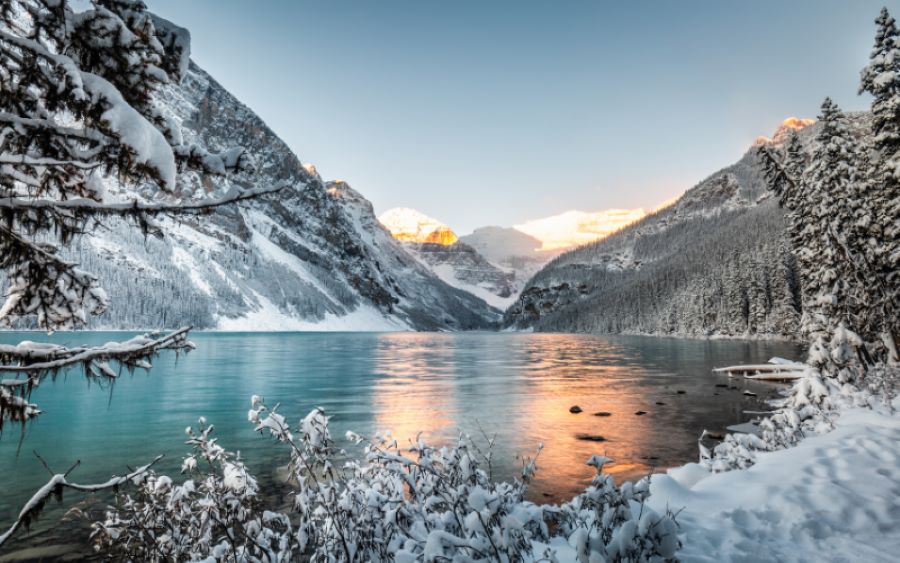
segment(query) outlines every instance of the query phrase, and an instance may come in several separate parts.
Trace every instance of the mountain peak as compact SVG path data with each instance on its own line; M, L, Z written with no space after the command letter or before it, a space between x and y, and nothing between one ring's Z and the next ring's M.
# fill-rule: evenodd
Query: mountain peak
M395 239L405 242L427 243L438 244L447 246L455 243L458 239L457 235L445 224L414 209L408 208L393 208L383 213L378 219L390 232Z
M800 118L792 116L785 119L779 126L771 138L764 135L757 137L754 141L754 146L769 144L779 145L784 143L791 132L801 130L816 123L815 119L807 118Z

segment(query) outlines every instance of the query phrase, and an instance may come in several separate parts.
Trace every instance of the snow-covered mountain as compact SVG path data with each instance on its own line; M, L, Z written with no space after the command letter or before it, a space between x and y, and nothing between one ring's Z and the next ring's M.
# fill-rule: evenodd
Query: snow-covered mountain
M207 217L164 221L165 239L146 238L132 225L116 222L84 239L74 253L85 269L97 273L113 299L109 311L92 322L92 328L131 328L183 325L230 330L447 330L488 328L499 319L499 313L480 299L447 284L408 251L377 221L371 203L343 182L325 183L312 166L304 165L255 113L242 104L205 72L192 63L182 84L165 87L158 99L180 122L186 140L215 151L236 145L245 147L257 166L252 179L232 178L205 180L189 175L179 178L180 195L197 197L223 193L234 187L271 186L287 180L289 187L264 199L221 210ZM127 195L114 179L107 181L111 197Z
M403 242L424 243L444 245L450 245L456 242L458 238L451 228L437 220L411 208L392 208L379 216L379 221L390 231L394 238Z
M561 252L552 250L541 250L543 242L514 228L490 226L476 229L473 233L460 237L460 242L467 244L497 267L513 275L511 283L513 295L517 297L529 279L549 261ZM506 305L512 304L510 300Z
M562 254L537 273L505 315L506 325L552 331L585 331L699 335L790 335L796 332L800 303L795 263L783 240L783 215L767 188L753 149L734 164L719 171L686 192L674 204L661 208L605 239ZM787 129L797 130L808 151L818 127L809 120L786 120L773 137L756 142L783 143ZM862 129L866 115L852 115L854 125Z
M380 215L379 220L404 247L437 276L450 285L467 292L502 310L506 308L518 295L515 272L501 268L487 260L474 248L460 240L449 226L416 210L407 208L394 208Z

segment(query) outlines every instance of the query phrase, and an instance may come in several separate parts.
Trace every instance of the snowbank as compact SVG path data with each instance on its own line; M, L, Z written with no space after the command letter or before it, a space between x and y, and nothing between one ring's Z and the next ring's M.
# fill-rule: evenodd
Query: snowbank
M773 452L758 453L756 464L748 469L711 474L697 464L690 464L652 477L649 504L655 511L684 509L678 517L684 547L677 556L684 561L896 561L900 548L900 416L858 408L843 411L832 432L807 438L794 447Z

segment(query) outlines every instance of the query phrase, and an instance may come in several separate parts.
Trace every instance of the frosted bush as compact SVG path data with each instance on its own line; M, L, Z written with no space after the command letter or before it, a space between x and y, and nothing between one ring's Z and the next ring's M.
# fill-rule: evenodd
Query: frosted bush
M588 462L597 472L589 488L566 504L541 506L525 500L527 486L537 470L536 457L525 460L519 477L511 482L496 482L490 477L491 449L481 449L469 436L461 435L454 446L434 447L418 437L404 448L388 435L363 436L348 432L347 439L363 448L362 459L347 461L347 453L334 446L325 412L315 408L293 430L282 415L254 395L248 419L255 429L291 449L288 483L292 490L288 507L266 507L258 493L258 484L238 456L224 450L211 436L212 428L201 422L199 430L187 429L193 450L183 463L183 483L150 472L136 484L136 492L122 494L117 509L110 509L104 520L93 525L97 549L112 555L144 560L271 561L305 560L322 561L556 561L554 550L542 547L537 554L533 544L561 538L576 551L577 561L673 561L679 545L674 514L657 515L644 504L649 492L649 480L619 487L601 470L610 459L594 455Z

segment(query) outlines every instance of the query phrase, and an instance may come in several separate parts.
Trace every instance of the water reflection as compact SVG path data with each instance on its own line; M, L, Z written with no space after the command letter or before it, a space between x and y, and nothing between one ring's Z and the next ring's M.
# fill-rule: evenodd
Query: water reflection
M592 453L602 453L616 461L607 468L623 480L641 476L652 467L662 468L696 459L696 438L704 428L718 430L747 418L743 410L760 408L759 403L740 394L744 385L764 398L775 387L755 382L740 382L741 390L715 388L729 379L710 373L711 368L729 363L767 361L771 356L800 357L801 350L787 343L693 341L674 339L540 334L194 334L199 349L178 360L166 354L157 360L152 373L122 378L110 394L88 386L78 373L39 387L31 398L46 411L26 432L20 451L38 450L53 467L67 467L76 459L83 460L77 476L82 481L98 480L165 452L163 470L177 473L185 449L183 429L202 414L215 424L221 445L241 451L264 482L272 483L274 469L287 460L287 451L256 435L244 419L250 394L262 394L294 423L313 407L321 406L330 414L336 438L348 430L368 433L389 428L401 444L421 431L432 444L453 441L460 433L497 435L495 475L506 479L518 474L522 456L532 455L538 443L545 443L531 495L534 500L558 499L582 490L592 472L583 463ZM10 521L23 499L45 481L45 472L31 455L17 456L18 434L8 431L0 439L0 472L11 477L12 486L0 490L0 523ZM127 334L57 334L52 340L74 343L101 343ZM0 342L18 342L24 335L0 333ZM578 439L579 435L604 437L603 442ZM568 412L574 404L584 409L579 415ZM610 412L610 417L592 416L597 411Z
M704 428L717 429L746 419L743 409L761 407L735 390L724 393L713 385L720 380L709 369L733 358L763 360L779 351L789 355L799 351L790 344L691 341L634 337L601 338L581 335L536 334L530 335L456 335L390 334L377 337L371 394L373 429L390 430L402 445L421 432L430 443L454 441L459 433L498 436L495 458L500 475L516 476L522 457L532 455L539 443L545 445L539 459L539 473L530 493L535 500L566 497L582 489L593 472L583 464L590 455L600 452L616 461L606 468L620 480L639 478L649 472L696 458L696 438ZM575 404L584 411L578 415L568 412ZM764 397L772 388L756 389ZM600 410L610 416L594 416Z

